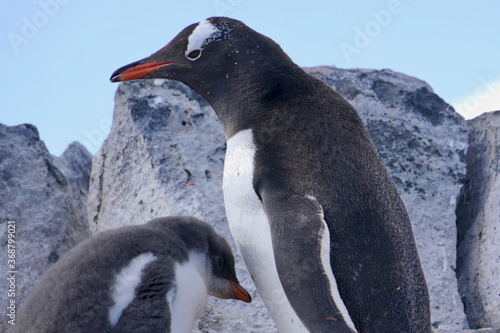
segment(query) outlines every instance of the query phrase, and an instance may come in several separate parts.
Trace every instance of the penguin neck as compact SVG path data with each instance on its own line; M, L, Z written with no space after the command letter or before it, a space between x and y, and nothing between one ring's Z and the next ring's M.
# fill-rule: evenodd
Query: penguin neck
M213 81L207 89L199 92L210 104L214 109L225 130L226 140L242 130L254 127L260 122L265 122L280 116L272 112L279 109L275 106L281 101L286 99L290 91L295 90L291 88L301 81L295 79L307 74L298 66L291 61L277 64L266 63L259 67L254 66L248 71L241 71L229 74L224 80Z

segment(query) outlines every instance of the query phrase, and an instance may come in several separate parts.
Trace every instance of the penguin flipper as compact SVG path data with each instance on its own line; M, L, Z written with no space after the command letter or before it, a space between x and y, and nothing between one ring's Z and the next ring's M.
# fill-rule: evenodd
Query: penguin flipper
M338 292L336 282L331 270L330 259L330 252L329 229L323 217L323 208L313 196L303 196L270 190L262 189L260 193L264 208L270 224L273 247L277 270L286 295L292 307L302 321L311 332L329 331L342 332L357 332Z

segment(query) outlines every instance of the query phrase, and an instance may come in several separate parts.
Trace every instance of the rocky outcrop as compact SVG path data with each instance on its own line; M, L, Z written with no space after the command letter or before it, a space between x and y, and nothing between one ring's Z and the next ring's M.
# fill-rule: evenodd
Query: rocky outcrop
M155 217L171 215L191 215L204 220L213 225L218 233L229 241L236 257L236 271L241 284L252 294L252 304L228 300L221 300L211 297L205 314L197 324L196 332L275 332L274 325L257 293L237 251L228 228L222 194L222 173L225 150L225 139L221 125L211 107L200 97L182 84L172 81L156 80L152 81L137 81L120 85L116 93L113 123L110 133L99 152L94 156L88 206L89 223L93 233L130 224L142 224Z
M222 193L222 172L226 145L222 127L210 106L198 95L182 84L173 81L156 80L121 83L116 94L113 125L108 138L91 163L91 155L78 143L71 144L61 157L51 157L33 125L0 126L0 224L1 262L8 263L8 245L15 245L15 298L4 292L0 295L0 305L5 309L12 298L19 305L41 275L64 252L92 233L131 224L142 224L155 217L170 215L192 215L211 223L230 243L236 257L238 278L254 299L251 304L210 298L207 311L197 325L195 332L276 332L275 328L237 252L226 221ZM389 70L344 70L328 67L313 67L306 70L324 81L342 94L358 111L363 118L374 143L390 172L410 215L419 253L429 288L434 333L500 332L499 282L500 267L498 222L500 218L499 142L500 112L485 114L467 123L424 82ZM10 290L10 281L1 279L0 290ZM9 234L15 235L15 243L8 244ZM7 323L1 320L0 332Z
M500 330L495 329L491 328L485 328L481 329L466 329L462 330L458 329L452 329L448 330L444 329L437 329L432 332L435 333L500 333Z
M469 128L469 148L467 154L467 171L466 182L457 209L458 249L457 274L460 293L464 302L468 319L471 327L494 327L500 330L500 180L500 111L484 114L468 122Z
M0 279L0 305L4 312L13 299L17 308L40 277L52 263L56 262L60 255L86 237L90 235L86 210L86 203L92 156L78 143L71 144L60 158L50 155L34 126L25 124L11 127L0 124L0 222L2 251L0 251L0 261L5 272L14 271L7 276L14 275L14 280L9 281L5 278ZM15 295L7 292L11 286L11 282L15 282ZM0 324L0 330L7 324L3 314ZM15 242L9 243L8 237ZM16 260L9 263L7 259Z
M144 223L152 217L175 214L194 215L211 223L233 246L233 251L237 254L226 222L222 196L222 174L225 145L223 130L210 106L200 97L182 84L171 81L155 80L123 83L119 87L116 95L113 125L109 137L94 158L89 197L88 216L93 232L135 223ZM467 129L464 119L432 91L425 82L387 70L342 70L329 67L314 67L306 70L320 78L342 94L361 114L376 146L390 171L410 214L421 260L429 286L433 327L443 329L457 329L468 328L455 277L456 247L455 211L457 198L465 178L465 156L467 145ZM250 332L274 332L274 327L246 272L240 261L236 269L244 287L248 288L255 300L250 306L212 299L207 312L199 324L198 330L205 332L231 331Z

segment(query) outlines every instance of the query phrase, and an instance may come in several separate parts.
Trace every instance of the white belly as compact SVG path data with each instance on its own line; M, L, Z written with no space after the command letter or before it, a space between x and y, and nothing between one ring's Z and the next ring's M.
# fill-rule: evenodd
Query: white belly
M207 288L206 255L195 252L190 252L190 256L188 261L181 264L175 263L175 286L167 293L166 297L170 307L171 313L171 333L192 333L195 323L202 315L205 310L208 296Z
M289 303L279 279L275 263L269 223L261 202L255 193L252 183L253 177L255 148L253 141L252 131L248 129L239 132L228 140L224 167L223 188L226 212L232 235L246 266L249 271L260 294L280 332L308 332Z

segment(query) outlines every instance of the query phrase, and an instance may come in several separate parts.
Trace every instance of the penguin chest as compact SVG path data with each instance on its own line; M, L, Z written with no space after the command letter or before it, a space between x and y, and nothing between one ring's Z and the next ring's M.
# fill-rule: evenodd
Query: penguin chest
M171 332L176 333L188 333L193 331L195 323L202 315L205 310L208 296L207 284L207 266L206 257L203 253L190 252L189 260L185 262L175 264L175 279L173 287L166 295L167 301L170 307L171 319Z
M280 332L308 332L305 328L289 303L282 286L276 268L269 221L264 211L263 206L253 188L254 160L256 150L251 129L247 129L239 132L228 140L224 167L223 188L226 213L233 237L246 266L249 271L260 294Z

